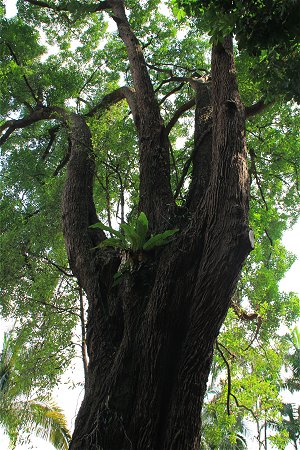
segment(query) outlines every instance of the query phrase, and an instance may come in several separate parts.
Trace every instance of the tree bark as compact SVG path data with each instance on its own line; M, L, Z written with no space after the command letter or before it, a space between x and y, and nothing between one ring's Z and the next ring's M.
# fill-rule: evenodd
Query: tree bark
M92 197L93 162L89 131L83 120L74 115L70 127L71 154L63 200L63 217L65 237L71 266L86 292L89 303L87 331L87 343L89 363L85 396L76 420L75 429L70 449L91 450L101 449L108 450L184 450L199 448L201 433L201 411L216 338L225 317L244 260L251 249L248 226L248 208L249 186L246 159L244 109L240 99L236 82L231 37L227 37L223 43L213 47L210 119L212 129L209 144L199 147L194 163L192 187L189 195L190 219L168 246L132 259L131 271L124 274L120 286L112 287L112 278L118 267L120 260L116 250L91 250L96 240L104 239L103 234L97 235L87 228L96 218ZM204 105L198 108L196 130L202 129ZM149 161L143 157L141 175L148 167ZM140 139L141 153L150 151ZM158 217L156 211L152 218L154 226ZM145 127L141 129L148 136L149 128ZM161 195L158 186L154 196ZM152 193L146 190L142 195L148 196Z

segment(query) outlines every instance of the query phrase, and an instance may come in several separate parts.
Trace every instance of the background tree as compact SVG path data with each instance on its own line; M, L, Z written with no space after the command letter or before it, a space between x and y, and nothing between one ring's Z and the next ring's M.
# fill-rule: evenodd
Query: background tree
M295 295L281 295L277 284L293 260L279 243L283 230L298 218L294 204L299 195L298 170L299 165L298 108L289 100L297 98L298 30L294 1L281 4L281 23L277 23L277 2L260 2L252 11L251 2L233 2L221 8L214 2L182 2L174 6L177 17L162 14L159 0L144 2L113 0L98 2L19 0L15 19L1 21L1 99L2 191L1 216L3 232L1 244L7 258L1 267L2 315L18 317L32 342L27 352L38 364L30 382L51 387L73 353L72 329L82 314L83 289L88 302L88 319L85 339L89 357L85 395L76 423L70 449L123 448L187 449L199 447L201 432L200 414L217 336L230 306L231 321L224 327L237 331L240 341L223 338L218 345L219 363L228 369L228 355L220 343L234 355L237 346L242 351L240 377L246 372L250 378L248 386L237 385L227 396L225 411L232 416L228 395L240 410L238 396L253 382L251 360L265 381L263 401L278 394L273 381L267 379L268 364L254 353L271 352L271 337L282 322L291 326L299 309ZM105 244L108 237L101 228L90 228L100 220L107 222L110 233L116 218L126 228L125 222L135 224L140 211L147 215L149 238L170 229L177 230L166 245L148 251L120 249ZM243 263L253 247L253 234L249 227L249 204L251 200L250 219L256 238L256 250L247 261L238 289L237 283ZM262 32L280 26L284 29L266 41ZM117 286L114 275L128 264ZM63 248L60 205L62 209L62 225L68 260ZM234 50L232 32L237 36L240 48ZM277 358L274 378L278 380L280 362ZM47 53L47 44L56 46L55 54ZM249 39L252 29L257 31L254 42ZM211 43L204 33L210 25ZM270 414L279 407L275 399ZM248 154L245 145L245 130L248 137ZM249 22L245 30L240 18ZM81 299L78 310L76 296Z
M20 369L24 364L22 350L22 341L21 336L17 336L15 340L12 331L4 335L4 342L0 356L0 423L4 428L8 435L10 440L10 446L13 450L19 442L23 443L32 433L52 443L55 448L60 450L67 449L71 438L64 415L61 410L51 399L40 396L31 397L32 393L28 392L28 388L19 375Z

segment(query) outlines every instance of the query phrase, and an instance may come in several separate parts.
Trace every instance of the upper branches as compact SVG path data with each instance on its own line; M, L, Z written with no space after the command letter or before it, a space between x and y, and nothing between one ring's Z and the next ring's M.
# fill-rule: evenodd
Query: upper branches
M97 4L85 4L79 1L75 2L73 1L69 3L65 3L62 5L55 5L50 2L45 2L41 0L23 0L26 2L38 7L47 8L57 12L75 12L73 11L80 8L80 11L89 13L93 12L102 11L111 8L111 1L107 0L102 1Z

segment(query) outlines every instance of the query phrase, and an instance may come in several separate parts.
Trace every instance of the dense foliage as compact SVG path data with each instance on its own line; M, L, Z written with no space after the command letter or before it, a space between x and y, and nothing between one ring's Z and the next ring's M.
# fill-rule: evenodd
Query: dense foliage
M251 179L251 224L255 237L255 249L247 260L227 318L216 346L214 367L205 410L203 448L231 448L245 448L244 420L255 422L260 449L264 444L264 430L273 427L269 441L281 450L294 438L281 413L283 406L281 393L286 384L281 369L294 367L291 341L286 337L299 315L299 300L295 293L281 293L278 284L295 259L281 244L282 233L298 220L300 149L299 79L300 69L299 32L300 10L298 1L170 1L161 6L159 0L139 1L130 0L126 3L130 22L144 50L149 71L165 122L170 124L171 182L180 207L184 202L191 177L191 158L193 123L193 80L210 79L209 51L211 44L233 31L237 39L236 54L237 74L243 102L248 106L261 102L260 114L250 115L247 121L247 141ZM46 393L56 384L74 355L74 330L84 319L82 294L68 266L61 226L60 200L68 157L68 131L54 119L7 128L8 121L26 117L43 107L57 107L82 114L88 122L92 135L96 164L94 200L99 218L111 230L130 223L133 229L138 217L138 151L132 116L124 100L106 109L100 101L111 92L132 81L125 49L108 14L97 9L92 1L49 1L46 8L33 1L18 0L18 16L7 19L1 2L0 74L1 84L0 107L1 178L0 225L1 232L0 311L2 318L16 320L17 336L22 336L22 357L17 368L18 376L23 380L22 391L27 395L36 390ZM188 102L189 107L176 116L180 108ZM84 352L85 332L79 340Z

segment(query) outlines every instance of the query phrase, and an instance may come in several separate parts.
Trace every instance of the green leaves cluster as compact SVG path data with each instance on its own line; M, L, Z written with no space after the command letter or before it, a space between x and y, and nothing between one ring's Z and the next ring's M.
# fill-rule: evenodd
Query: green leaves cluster
M165 245L169 243L169 238L179 231L178 229L166 230L162 233L155 234L148 239L148 220L145 213L141 212L138 217L135 224L131 225L124 223L120 226L124 233L124 234L114 229L99 222L91 226L91 228L100 228L101 230L109 232L116 237L111 237L101 242L96 248L111 247L119 248L123 250L131 250L132 252L145 251L150 251L157 247Z
M298 0L274 0L270 1L258 0L241 0L227 1L209 0L205 1L191 0L173 0L173 11L177 17L188 16L200 30L209 33L212 43L221 42L227 34L234 34L238 43L239 50L252 56L253 76L264 80L264 83L272 81L272 88L269 95L284 95L288 99L294 98L298 103L300 99L299 79L300 67L300 53L299 49L300 37L299 25L300 17L300 5Z

